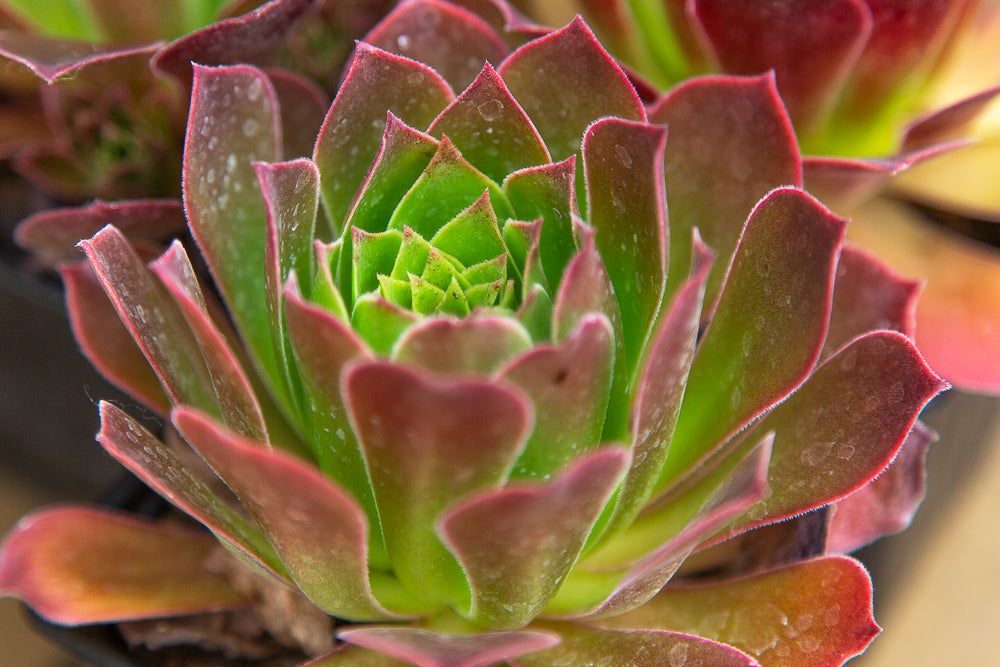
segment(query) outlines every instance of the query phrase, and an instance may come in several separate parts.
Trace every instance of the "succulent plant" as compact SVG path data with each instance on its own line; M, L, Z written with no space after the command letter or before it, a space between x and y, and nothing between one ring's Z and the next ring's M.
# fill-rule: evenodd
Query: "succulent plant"
M195 67L184 155L184 212L226 309L203 286L179 241L157 258L111 225L81 244L90 262L63 268L75 334L95 365L172 425L163 442L119 408L103 402L100 441L109 453L210 531L230 554L253 570L252 598L296 591L340 625L313 643L300 626L285 627L321 665L831 665L860 653L875 635L869 576L845 552L906 522L929 433L915 421L924 404L945 387L911 343L916 286L844 241L846 223L802 189L802 161L772 77L711 76L683 82L649 107L581 20L512 48L497 31L512 16L505 6L483 5L481 14L438 0L403 2L359 44L315 144L313 158L282 161L281 105L267 74L250 66ZM29 517L7 537L0 555L0 588L59 624L110 622L246 607L245 587L204 567L215 540L201 534L93 509L59 508ZM142 238L144 202L113 209ZM818 531L799 543L780 531L800 524Z
M292 68L275 83L281 89L310 87L309 95L296 90L306 134L317 131L307 121L320 121L330 98L314 84L332 90L354 40L365 33L391 7L389 0L314 1L310 0L164 0L124 3L108 0L56 0L40 3L4 0L0 5L0 55L27 68L6 67L0 82L5 97L0 115L0 157L13 159L14 168L48 192L65 199L178 196L179 174L192 61L210 65L251 62L263 65L287 65Z
M931 222L912 202L934 209L938 220L957 215L995 222L1000 220L1000 196L995 185L1000 167L1000 125L994 101L1000 88L1000 5L993 0L890 2L879 0L825 0L820 2L733 0L566 0L528 3L527 12L544 23L582 11L613 53L660 86L670 85L701 72L755 75L772 70L804 151L805 186L838 213L854 219L848 237L889 262L898 272L928 280L918 310L917 344L933 368L961 388L996 394L1000 387L1000 289L1000 259L994 250ZM997 240L1000 234L980 231L977 238Z

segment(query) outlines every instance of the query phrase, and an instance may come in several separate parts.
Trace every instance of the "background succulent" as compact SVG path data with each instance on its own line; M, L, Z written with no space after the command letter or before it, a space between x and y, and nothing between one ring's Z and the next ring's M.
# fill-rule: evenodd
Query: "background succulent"
M359 45L309 159L283 161L279 95L265 73L248 66L196 68L184 156L184 211L229 316L202 287L180 243L155 259L111 225L82 244L91 263L63 268L76 337L100 370L169 420L180 436L160 441L120 409L103 403L100 440L106 450L212 532L232 554L258 571L256 592L281 582L342 623L337 648L322 624L318 642L298 640L323 665L390 664L388 656L416 665L563 664L838 664L863 649L875 634L869 577L849 557L815 555L849 550L905 522L913 501L876 482L914 474L930 436L914 421L923 405L943 387L911 343L915 286L843 241L846 223L802 190L802 162L772 76L692 78L646 107L628 78L579 20L513 50L498 34L510 11L487 4L481 16L444 1L404 2ZM102 511L55 509L25 520L6 540L0 560L0 587L58 623L107 622L246 606L233 580L205 573L212 540ZM798 543L771 525L800 515L816 534ZM148 202L115 208L123 221L141 220Z

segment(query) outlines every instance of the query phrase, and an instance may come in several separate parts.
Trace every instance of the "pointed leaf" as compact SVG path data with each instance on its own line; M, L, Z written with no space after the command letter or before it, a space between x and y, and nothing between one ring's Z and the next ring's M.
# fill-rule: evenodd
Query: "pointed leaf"
M382 362L360 363L346 372L343 382L347 408L364 453L390 559L403 585L430 601L468 605L467 586L456 561L434 534L434 521L443 509L469 492L498 487L507 479L516 457L520 454L532 426L531 404L520 393L499 384L468 380L444 381L404 367Z
M396 361L409 362L421 366L438 375L457 374L490 374L515 355L523 352L531 347L532 342L529 334L517 321L507 317L482 316L460 319L438 317L425 319L407 330L395 347L392 358Z
M369 581L367 553L368 525L361 508L353 498L332 483L315 467L285 453L268 450L225 429L204 415L187 408L177 408L172 415L172 421L183 436L235 492L263 529L289 574L301 591L323 610L342 618L358 621L383 620L397 617L374 598Z
M671 295L689 273L691 229L697 228L708 246L717 252L720 259L709 280L706 297L710 304L720 288L728 260L735 249L747 217L759 200L777 186L802 184L800 159L793 130L775 86L773 74L752 78L724 77L703 77L679 84L650 110L650 122L668 125L670 134L665 161L665 180L670 213L670 251L667 295Z
M622 631L606 630L589 626L560 623L549 623L540 626L560 634L561 642L556 647L523 657L518 662L526 667L550 667L554 665L577 665L581 659L584 664L597 664L607 667L682 667L686 665L710 665L714 667L756 667L757 663L748 656L731 647L696 636L667 631L641 629Z
M536 617L553 596L580 554L590 533L628 465L628 452L617 448L605 448L581 457L555 479L542 485L510 485L499 491L482 495L449 508L440 520L439 533L447 546L457 557L470 581L473 594L472 618L493 627L514 629L522 627Z
M868 483L892 461L925 404L947 386L931 372L909 340L896 332L876 332L858 338L818 368L802 387L763 419L754 429L755 433L775 432L775 444L768 480L771 494L739 519L731 530L738 531L760 524L783 520L845 497Z
M840 664L863 651L880 630L872 618L871 580L862 566L850 558L830 557L813 560L746 578L725 582L667 588L643 607L621 616L600 622L604 626L619 628L659 628L692 633L732 645L759 659L764 666L793 664L805 667L823 667Z
M85 41L75 41L64 39L50 38L6 30L0 36L0 56L19 62L50 85L61 77L68 77L86 66L134 56L153 55L163 45L159 43L133 45L111 44L103 45Z
M235 554L278 579L283 578L281 565L265 537L256 526L245 519L241 508L231 505L212 490L211 484L218 481L204 477L196 470L188 465L170 448L153 436L123 411L106 402L100 404L101 414L101 430L97 438L106 451L148 485L180 509L202 523Z
M621 311L627 359L637 360L648 338L649 330L660 306L667 272L667 204L665 199L663 166L666 129L642 123L634 123L613 118L597 121L588 128L584 138L583 157L587 188L589 223L596 230L595 240L609 274Z
M411 311L401 308L374 294L368 294L358 300L351 315L351 327L371 349L377 356L389 356L397 341L407 329L419 320L419 316Z
M35 214L19 223L15 230L14 239L17 245L28 250L46 264L52 266L65 261L79 259L82 255L76 244L81 240L92 236L107 224L113 224L135 245L147 245L158 248L167 240L187 229L183 209L179 201L165 199L161 200L143 200L109 203L97 201L82 207L48 209Z
M60 272L66 292L66 302L73 334L84 355L104 377L161 415L167 415L171 404L156 374L127 328L122 322L92 269L87 262L62 266Z
M936 439L936 434L918 421L904 442L892 463L877 477L860 489L833 505L827 529L827 551L833 553L850 553L884 536L900 532L909 525L924 496L926 471L925 460L929 445Z
M535 409L536 425L511 475L516 478L548 479L580 454L600 444L611 389L614 358L614 335L610 324L603 315L596 313L585 317L574 331L558 345L539 345L508 363L497 376L512 383L525 392Z
M420 2L405 2L400 4L365 37L363 41L374 46L428 65L441 75L455 91L463 89L473 81L484 63L501 63L509 53L509 49L497 33L477 14L455 5L435 0L424 0Z
M456 146L466 159L498 184L509 174L521 168L550 163L550 157L544 143L525 113L488 62L470 86L443 111L429 128L428 133L436 137L447 136Z
M95 236L81 244L116 311L154 370L173 403L189 403L207 410L217 410L215 395L211 390L212 383L197 341L187 324L182 313L153 274L143 263L121 233L113 227L106 227Z
M585 130L595 120L608 116L637 121L646 121L646 116L642 104L625 74L603 48L583 21L578 18L567 26L522 46L503 62L498 71L511 92L533 122L554 160L562 160L577 153Z
M696 0L692 5L699 27L710 43L713 54L722 70L730 74L755 75L774 69L779 90L798 129L807 136L818 129L837 101L844 83L871 36L873 23L870 11L862 0L823 0L819 2L801 3L790 0L762 3L751 0Z
M387 113L418 129L426 128L454 97L450 87L440 76L427 66L386 52L361 42L357 47L354 57L325 120L315 147L314 159L322 175L322 196L325 210L335 233L343 230L345 216L354 197L379 149Z
M285 406L289 405L270 330L263 268L265 259L266 222L265 205L252 164L256 161L277 161L280 151L280 130L276 100L272 86L261 72L246 66L207 68L196 65L184 155L184 202L191 229L242 336L271 387L276 390Z
M551 647L559 641L558 637L549 633L533 631L483 633L468 635L443 635L420 629L401 627L367 627L338 631L338 638L355 645L362 646L399 659L419 667L488 667L497 663L519 658L525 654Z
M206 570L204 564L216 542L204 534L92 508L65 507L40 512L23 519L6 538L0 550L0 593L19 597L51 622L68 625L103 623L223 610L246 606L248 602L232 589L223 578Z
M751 215L726 278L711 324L702 337L694 360L674 439L660 479L661 487L671 483L709 451L745 426L750 420L787 396L807 377L819 355L828 325L836 266L846 224L800 189L778 189L761 201Z
M238 358L228 344L224 335L214 323L209 315L203 295L185 251L179 241L175 241L166 253L153 263L150 267L168 290L183 314L201 350L223 420L228 427L249 438L268 442L267 431L263 414L252 385Z

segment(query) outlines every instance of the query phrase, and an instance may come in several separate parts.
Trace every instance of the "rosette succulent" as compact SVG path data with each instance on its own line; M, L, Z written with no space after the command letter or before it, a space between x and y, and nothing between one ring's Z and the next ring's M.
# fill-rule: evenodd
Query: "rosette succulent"
M913 508L896 482L914 474L930 435L915 421L924 404L944 387L909 340L916 288L844 241L846 223L801 189L801 159L772 78L706 77L682 83L649 107L581 20L513 49L496 30L508 17L486 5L483 16L439 0L402 3L359 44L309 158L282 161L282 107L267 74L250 66L196 67L183 167L185 215L226 309L202 286L180 242L153 260L112 225L81 244L90 262L63 268L75 333L84 350L107 375L170 421L163 442L119 408L104 402L99 440L107 451L182 510L208 527L214 537L91 509L54 509L27 518L7 539L0 555L0 588L59 624L110 622L244 607L281 592L312 612L281 615L283 627L321 665L840 665L875 635L869 579L860 564L839 554L896 527ZM254 574L228 577L204 567L215 540ZM293 621L317 615L337 622L311 635ZM142 219L143 203L118 213Z
M915 202L945 213L996 222L1000 219L1000 195L996 185L1000 164L1000 126L994 101L1000 86L1000 6L993 0L922 0L904 3L879 0L824 0L820 2L735 0L567 0L529 3L528 13L544 23L582 11L614 54L662 87L699 73L712 71L752 76L772 70L804 151L805 185L837 212L855 219L849 235L904 274L928 279L918 312L917 343L931 365L961 388L996 393L1000 388L1000 260L995 251L929 222L927 215L902 202ZM979 239L998 239L996 232L979 232Z

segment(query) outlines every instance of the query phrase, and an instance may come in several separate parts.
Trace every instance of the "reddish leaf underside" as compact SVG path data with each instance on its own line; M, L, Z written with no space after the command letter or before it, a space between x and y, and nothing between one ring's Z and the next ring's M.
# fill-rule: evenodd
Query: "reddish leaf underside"
M467 635L444 635L414 628L392 627L371 627L345 630L338 633L338 637L353 644L375 650L382 654L392 656L419 667L488 667L497 663L516 659L526 654L553 646L558 643L559 638L547 632L529 631L486 633Z
M202 566L217 543L205 534L123 515L85 507L66 507L39 512L24 519L6 539L0 551L0 592L20 598L49 620L66 625L92 624L206 612L246 606L247 602L219 576L209 572Z

